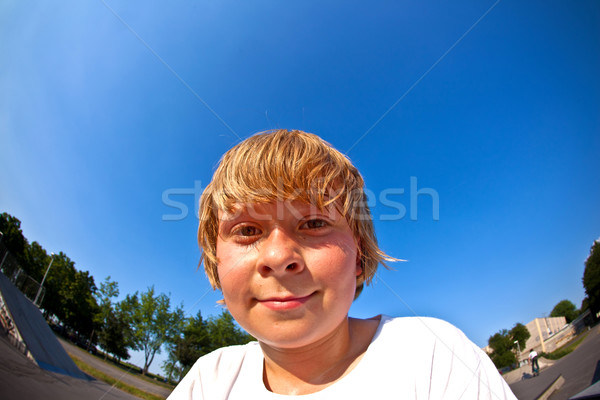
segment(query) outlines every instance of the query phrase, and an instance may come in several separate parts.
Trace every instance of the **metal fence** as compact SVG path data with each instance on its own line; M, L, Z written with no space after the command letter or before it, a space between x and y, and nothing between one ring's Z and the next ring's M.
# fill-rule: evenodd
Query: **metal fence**
M40 291L40 295L37 299L37 306L39 307L43 300L45 293L45 288L40 285L41 284L27 274L19 265L14 256L12 256L4 244L0 242L0 270L25 296L33 302L36 298L38 291Z

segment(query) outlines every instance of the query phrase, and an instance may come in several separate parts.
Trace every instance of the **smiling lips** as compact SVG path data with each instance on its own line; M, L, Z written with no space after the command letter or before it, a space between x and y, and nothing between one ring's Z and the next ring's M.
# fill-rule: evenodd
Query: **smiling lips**
M312 297L312 294L306 296L300 297L277 297L264 299L259 301L259 303L272 310L278 311L289 310L294 309L302 305Z

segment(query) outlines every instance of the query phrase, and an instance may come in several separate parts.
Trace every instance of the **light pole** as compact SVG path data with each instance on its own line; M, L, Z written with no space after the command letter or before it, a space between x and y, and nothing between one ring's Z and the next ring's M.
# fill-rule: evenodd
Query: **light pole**
M39 308L39 305L37 304L39 296L40 296L42 288L49 271L52 264L53 263L54 253L51 253L51 260L47 269L44 276L36 295L34 302L34 304L38 305Z
M521 355L520 345L518 341L519 340L515 340L514 342L517 346L518 354L517 358L518 357L518 364L520 367L520 363L521 359L520 361Z

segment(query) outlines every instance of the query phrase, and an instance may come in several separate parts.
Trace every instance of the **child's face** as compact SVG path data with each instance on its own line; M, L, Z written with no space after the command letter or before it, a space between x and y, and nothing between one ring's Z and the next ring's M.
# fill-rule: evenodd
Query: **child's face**
M362 272L357 257L357 242L345 218L332 208L322 211L313 206L297 201L289 202L278 201L264 204L254 204L249 207L238 207L235 213L219 212L219 233L217 241L218 274L226 305L239 324L260 341L271 346L283 348L296 348L314 343L332 333L345 319L354 297L356 286L356 277Z

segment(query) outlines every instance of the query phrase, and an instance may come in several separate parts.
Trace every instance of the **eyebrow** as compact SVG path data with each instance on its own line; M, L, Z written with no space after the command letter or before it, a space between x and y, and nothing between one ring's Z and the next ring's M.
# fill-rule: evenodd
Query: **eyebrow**
M218 220L226 223L234 221L245 215L247 215L253 219L260 220L272 220L271 213L258 211L255 207L258 203L244 204L238 203L232 207L232 211L220 210L221 215L218 218Z

